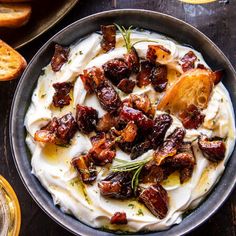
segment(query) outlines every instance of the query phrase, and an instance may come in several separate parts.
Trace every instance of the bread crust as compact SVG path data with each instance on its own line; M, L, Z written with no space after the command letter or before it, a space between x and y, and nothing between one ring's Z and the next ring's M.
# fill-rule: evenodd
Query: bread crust
M31 15L31 10L32 12L31 6L28 4L7 3L6 3L0 3L0 27L6 27L15 28L20 27L27 23L28 22Z
M0 41L0 81L6 81L18 78L22 73L23 72L27 65L27 63L25 59L16 51L7 44L1 40Z

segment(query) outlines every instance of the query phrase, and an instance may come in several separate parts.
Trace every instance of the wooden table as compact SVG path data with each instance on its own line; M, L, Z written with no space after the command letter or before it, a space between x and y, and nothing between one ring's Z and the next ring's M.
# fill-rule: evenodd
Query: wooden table
M49 31L36 40L20 50L20 51L26 58L28 62L39 48L52 36L61 29L76 20L91 14L105 10L128 8L137 8L158 11L172 15L186 21L196 27L204 33L217 44L226 55L232 63L235 68L236 64L236 0L224 1L222 0L212 4L202 5L194 5L184 4L176 0L85 0L81 0L76 6L62 21ZM22 216L21 235L26 236L44 236L51 235L62 236L72 235L58 225L52 220L36 205L23 185L20 179L12 159L9 142L8 127L10 108L13 96L18 80L14 81L0 83L0 151L1 155L0 162L0 172L10 183L16 191L21 206ZM226 235L228 236L236 234L236 191L234 191L231 196L215 215L189 235Z

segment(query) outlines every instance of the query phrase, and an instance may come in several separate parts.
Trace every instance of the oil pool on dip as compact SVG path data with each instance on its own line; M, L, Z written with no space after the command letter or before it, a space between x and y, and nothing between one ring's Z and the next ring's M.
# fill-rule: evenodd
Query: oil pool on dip
M54 203L64 212L73 215L82 222L93 227L134 232L146 230L151 231L159 231L167 229L174 224L181 223L184 212L197 207L217 182L225 169L225 165L233 150L235 141L235 125L233 108L228 92L219 79L220 73L211 71L199 52L189 47L181 45L173 39L153 32L137 29L126 30L120 27L113 36L95 32L85 37L66 49L58 44L51 63L43 68L32 96L31 104L25 117L25 125L27 132L26 142L32 154L32 172L51 195ZM201 86L202 81L208 81L204 91L196 91L192 86ZM149 202L145 201L151 192L159 199L156 204L151 197ZM213 142L218 150L209 148ZM103 44L108 39L107 50ZM110 102L110 97L115 98L115 102ZM134 58L138 58L136 69ZM191 99L194 104L186 105Z

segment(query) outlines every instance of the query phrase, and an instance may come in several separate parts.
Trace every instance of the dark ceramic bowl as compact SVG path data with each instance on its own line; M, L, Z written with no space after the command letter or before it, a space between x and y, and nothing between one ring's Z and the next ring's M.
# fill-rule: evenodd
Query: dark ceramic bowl
M223 82L230 93L232 101L236 101L236 74L230 62L215 44L203 34L193 27L182 21L170 16L160 13L143 10L116 10L112 11L99 13L79 20L62 30L49 40L37 53L30 62L21 79L16 90L11 110L10 125L11 146L16 167L25 186L33 198L42 209L53 219L59 224L71 232L78 235L89 235L104 236L113 235L112 233L106 232L91 228L72 217L61 212L59 208L54 206L51 196L31 173L30 155L26 146L25 139L24 118L30 102L32 93L35 87L42 68L49 63L54 50L53 46L55 42L64 45L68 45L88 34L99 29L101 24L106 24L117 23L121 25L128 26L132 25L158 32L171 37L178 41L192 46L203 54L206 61L213 69L224 68L226 72ZM236 177L236 155L235 149L227 164L226 170L217 185L206 200L195 210L183 219L179 225L174 225L168 230L160 232L152 232L147 235L182 235L192 230L201 224L214 213L219 208L229 195L235 185Z

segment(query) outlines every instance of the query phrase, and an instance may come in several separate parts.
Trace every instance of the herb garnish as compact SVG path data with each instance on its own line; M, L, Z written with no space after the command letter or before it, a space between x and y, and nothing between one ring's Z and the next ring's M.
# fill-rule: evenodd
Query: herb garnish
M122 163L117 165L113 166L111 170L114 172L127 172L132 171L134 172L133 175L131 183L132 190L133 188L135 192L136 191L139 181L139 176L141 171L145 164L151 160L153 158L151 157L148 158L143 160L133 161L127 161L115 158L117 159L114 159L118 162Z
M138 216L141 215L143 216L144 214L142 210L142 209L139 208L138 212L137 213Z
M131 36L130 38L131 34L132 26L131 26L127 29L126 30L124 26L119 26L119 25L114 23L114 24L120 32L125 42L125 47L126 47L128 52L130 52L131 48L136 44L142 42L148 42L161 43L157 40L151 40L147 39L139 40L135 42L132 45L131 42Z
M131 40L130 38L132 26L131 26L127 29L126 30L124 26L119 26L119 25L114 23L115 26L117 27L121 34L125 42L125 46L126 46L128 52L130 52L132 46L131 44Z

